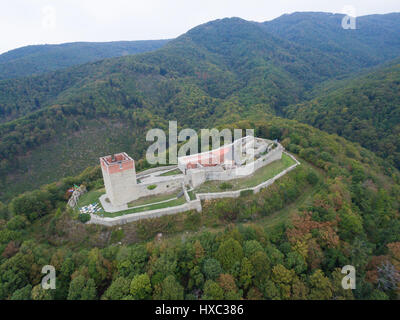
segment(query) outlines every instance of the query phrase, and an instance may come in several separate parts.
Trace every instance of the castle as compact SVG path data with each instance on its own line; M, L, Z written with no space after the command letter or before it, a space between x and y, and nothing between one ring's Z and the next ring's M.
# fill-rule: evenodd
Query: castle
M174 192L187 186L195 188L209 180L226 181L250 175L260 168L274 161L281 159L283 147L276 141L246 136L229 144L213 150L178 158L178 165L150 169L136 175L134 160L124 152L99 158L106 192L107 200L113 207L119 207L136 200L145 197Z

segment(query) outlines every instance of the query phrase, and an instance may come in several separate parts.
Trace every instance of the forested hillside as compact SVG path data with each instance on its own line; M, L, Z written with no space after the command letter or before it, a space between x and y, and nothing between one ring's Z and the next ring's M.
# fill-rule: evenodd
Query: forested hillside
M217 20L196 27L152 52L94 61L38 75L0 81L0 264L0 300L90 299L133 299L400 299L400 187L399 156L400 14L358 17L358 30L341 30L341 15L318 13L294 13L262 24L236 18ZM137 171L149 167L144 158L146 148L145 133L150 128L168 129L168 120L177 120L180 128L254 128L256 136L277 140L302 163L258 194L246 193L235 199L204 201L202 213L193 211L144 220L112 228L81 223L79 212L66 206L71 185L85 185L90 192L104 187L97 157L115 152L126 151L135 159ZM52 68L61 67L58 48L31 47L7 57L22 67L28 58L34 70L46 54L57 59ZM57 273L57 289L44 291L41 286L42 266L54 265ZM341 268L346 265L356 266L356 290L343 290ZM83 59L79 46L70 48Z
M0 55L0 80L40 74L72 66L109 58L151 51L159 48L166 44L168 40L146 40L144 41L121 41L100 43L90 42L82 42L68 43L57 45L34 45L23 47L9 51Z
M0 205L0 299L72 299L289 299L399 299L398 287L400 264L399 172L371 152L338 136L329 134L296 121L273 118L268 121L244 121L226 125L231 128L255 128L257 136L278 140L301 161L301 165L260 193L237 198L211 201L204 203L203 213L188 212L111 228L83 224L77 220L77 213L66 209L66 191L73 183L86 185L90 191L103 186L99 167L86 169L80 176L71 177L14 198L8 206ZM342 290L340 269L347 264L355 266L357 271L357 290ZM55 266L57 273L57 289L44 291L41 286L41 267L47 264ZM163 236L154 238L160 231Z
M400 24L399 26L400 13L394 13L382 15L373 15L357 17L356 24L356 30L346 29L342 29L342 21L343 15L339 14L312 12L300 12L284 15L274 20L265 22L264 26L270 33L283 38L300 45L327 53L333 59L339 59L336 61L342 61L353 70L355 70L361 67L366 67L398 57L399 53L400 39L398 35L400 32Z
M380 156L386 158L394 165L400 168L400 64L398 64L346 82L344 87L308 102L291 106L285 109L285 116L310 124L322 130L340 135L350 140L358 142L365 147L375 152Z
M315 86L337 77L342 77L387 60L400 53L397 33L390 33L387 29L397 30L400 20L398 15L384 15L359 18L360 27L366 35L361 37L350 30L346 37L347 41L356 40L363 50L367 48L368 56L360 63L355 63L359 58L359 50L352 49L346 50L346 54L335 52L334 48L322 46L327 37L331 37L328 43L337 43L338 47L346 46L335 33L324 32L332 26L331 17L323 13L305 14L286 15L274 22L263 24L250 22L237 18L217 20L197 27L153 52L131 56L108 59L39 76L0 82L0 152L0 177L2 184L9 186L0 191L0 198L8 199L15 194L55 180L63 175L76 174L90 164L95 164L99 156L118 148L134 153L134 158L140 158L146 147L144 133L148 128L166 127L166 120L177 120L181 127L189 126L196 129L242 119L266 119L275 114L282 114L285 106L299 103L307 99ZM300 20L307 25L313 24L315 33L326 37L299 41L299 37L290 32L279 34L272 25L281 23L284 31L289 19L295 24ZM378 31L378 36L385 34L388 50L385 54L379 55L380 42L371 41L367 34L375 35ZM103 128L113 128L113 138L106 139ZM104 135L105 143L87 143ZM129 132L129 139L126 130L131 127L136 128ZM375 29L377 24L386 28ZM342 17L334 15L335 21Z

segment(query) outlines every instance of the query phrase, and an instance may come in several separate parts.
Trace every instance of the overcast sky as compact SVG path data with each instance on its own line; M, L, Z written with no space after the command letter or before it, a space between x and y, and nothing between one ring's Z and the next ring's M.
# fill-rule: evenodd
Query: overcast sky
M349 6L354 7L358 16L377 13L400 12L400 0L290 0L137 0L0 0L0 53L19 47L32 44L59 43L81 41L105 41L159 39L173 38L200 24L215 19L235 16L254 21L264 21L273 19L285 13L291 13L297 11L319 11L343 13L344 8Z

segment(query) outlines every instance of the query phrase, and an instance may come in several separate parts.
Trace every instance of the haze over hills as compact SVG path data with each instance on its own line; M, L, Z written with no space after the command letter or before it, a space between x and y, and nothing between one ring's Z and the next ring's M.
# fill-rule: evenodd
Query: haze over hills
M9 51L0 55L0 80L40 74L76 65L108 58L134 54L155 50L161 47L169 41L167 40L146 40L144 41L126 41L104 42L100 43L92 42L81 42L67 43L56 45L32 45L23 47Z
M283 114L284 107L307 100L314 87L326 81L347 76L389 60L400 53L400 43L396 32L400 27L400 15L395 14L371 16L358 18L359 27L364 31L362 37L352 30L341 30L341 16L322 13L297 13L284 16L268 23L256 23L237 18L216 20L196 27L156 51L137 55L108 59L28 78L4 80L0 83L1 133L0 153L3 159L0 168L2 180L19 188L27 188L51 181L64 174L77 173L91 163L95 163L100 155L123 149L129 152L135 152L135 158L140 158L146 147L143 132L150 127L166 127L166 120L177 120L180 126L189 126L195 129L217 125L246 118L255 119L265 118L275 114ZM296 36L296 24L304 25L307 34L316 34L311 38ZM384 36L387 45L381 49L382 42L370 40ZM109 130L114 134L107 138ZM22 187L18 181L26 181ZM365 52L360 59L360 51Z

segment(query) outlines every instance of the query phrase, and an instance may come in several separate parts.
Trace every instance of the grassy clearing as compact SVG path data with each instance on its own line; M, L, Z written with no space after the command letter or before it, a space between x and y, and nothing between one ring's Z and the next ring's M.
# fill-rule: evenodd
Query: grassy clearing
M99 198L101 195L105 193L105 189L103 187L102 189L94 190L90 191L86 193L81 196L78 202L78 206L79 208L97 202L101 205Z
M122 216L128 214L141 212L151 210L153 210L165 208L177 206L184 204L186 201L185 197L181 197L181 198L171 200L171 201L161 203L157 204L149 204L149 205L138 208L129 209L127 210L113 213L109 213L105 212L103 217L113 217Z
M76 216L77 217L80 213L79 209L82 207L92 204L97 202L102 210L97 214L101 214L104 213L104 209L100 201L99 202L99 197L105 193L105 189L104 188L96 190L92 190L82 195L79 199L77 205L74 209L73 211Z
M195 200L196 198L196 196L193 190L192 190L188 192L188 194L190 198L190 200Z
M129 207L133 207L143 205L145 206L138 208L134 208L119 212L114 213L100 212L106 217L114 217L132 213L141 212L149 210L153 210L163 208L171 207L180 205L185 203L186 201L185 197L183 197L176 199L178 193L177 192L173 193L165 194L160 195L147 197L136 200L128 204ZM99 197L105 193L105 189L104 188L96 190L93 190L86 193L79 199L77 209L76 207L76 212L78 212L78 208L97 202L101 205ZM165 201L167 200L171 200L166 202L158 204L153 204L156 202Z
M237 190L247 188L254 187L267 180L273 177L281 172L285 169L295 164L295 161L290 157L283 152L281 160L275 161L270 164L259 169L250 176L231 180L228 181L232 186L231 190ZM223 187L223 183L219 181L208 181L203 184L196 189L197 193L221 192L225 191Z
M183 173L178 169L174 169L174 170L166 172L160 175L161 176L169 176L181 174Z
M314 195L321 190L321 183L311 187L304 190L302 195L293 203L278 211L269 216L263 218L259 220L259 224L268 230L272 230L276 226L289 221L294 214L300 211L305 207L312 204L313 198ZM323 172L319 169L314 167L301 159L297 159L303 164L301 165L313 170L317 175L322 182L324 178Z
M294 214L299 212L299 208L308 204L311 204L313 197L313 195L317 193L320 189L320 185L315 186L307 188L304 192L295 202L276 212L269 216L259 219L258 224L262 226L267 230L271 230L275 227L284 223L289 222L291 218Z
M168 200L172 200L172 199L177 197L178 192L172 192L174 193L162 194L153 196L149 196L138 199L128 203L128 207L130 208L142 205L151 204L157 202Z

